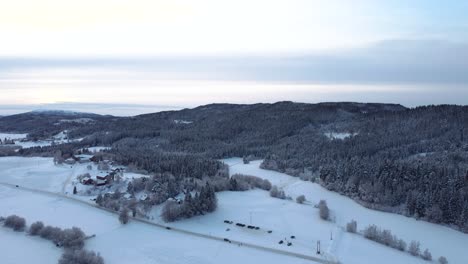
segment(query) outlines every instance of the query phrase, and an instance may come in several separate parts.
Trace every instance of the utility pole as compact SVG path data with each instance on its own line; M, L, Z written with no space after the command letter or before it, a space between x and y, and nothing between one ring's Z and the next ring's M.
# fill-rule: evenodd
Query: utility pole
M317 242L316 254L320 255L321 254L320 245L320 240L318 241Z

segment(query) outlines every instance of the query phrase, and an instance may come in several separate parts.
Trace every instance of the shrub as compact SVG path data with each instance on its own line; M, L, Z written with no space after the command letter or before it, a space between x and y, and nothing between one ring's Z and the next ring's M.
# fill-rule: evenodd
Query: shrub
M53 241L54 243L58 243L61 239L62 230L60 228L56 227L49 226L45 226L44 229L43 227L39 233L40 237L44 238L45 239Z
M40 221L38 221L34 223L30 226L29 230L29 234L33 236L39 235L40 231L44 228L44 224Z
M161 215L164 221L167 222L171 222L175 221L179 219L182 213L182 210L180 205L173 201L167 201L164 206L163 206Z
M409 248L408 249L409 253L414 256L418 256L420 253L420 243L417 241L412 241L410 244Z
M270 196L276 198L282 199L286 199L286 196L283 190L278 188L277 186L272 186L272 187L270 191Z
M376 225L369 225L364 231L364 237L370 240L377 241L377 239L379 235L379 231Z
M80 250L66 250L63 254L59 260L58 264L104 264L104 260L103 259L100 255L95 253L94 251Z
M401 251L405 251L407 246L406 242L404 240L400 239L399 238L396 242L396 249L397 249Z
M10 215L5 219L4 226L11 228L15 231L21 231L25 229L26 223L25 219L16 215Z
M428 249L425 249L421 256L424 260L428 261L432 261L432 256Z
M83 231L79 228L75 227L70 228L72 229L66 229L62 230L58 243L62 245L63 247L71 249L79 249L83 248L84 244L85 235Z
M119 215L119 221L123 224L127 224L129 220L129 211L125 206L121 211Z
M448 260L443 256L441 256L440 258L439 256L438 262L441 264L448 264Z
M329 220L329 209L325 200L320 200L319 205L318 204L320 217L321 218L324 220Z
M379 234L378 238L380 243L385 245L387 246L391 246L395 245L395 239L390 230L384 230Z
M297 203L302 204L306 201L306 199L304 195L301 195L297 197L296 200Z
M354 233L358 232L357 231L357 222L354 220L350 221L352 222L347 223L346 228L347 232Z

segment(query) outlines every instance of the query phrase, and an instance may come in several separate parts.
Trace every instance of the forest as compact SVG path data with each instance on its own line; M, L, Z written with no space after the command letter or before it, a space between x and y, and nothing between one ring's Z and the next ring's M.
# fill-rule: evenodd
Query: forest
M236 105L226 104L215 104L177 111L162 112L131 117L89 116L96 121L85 123L64 123L51 127L35 114L33 122L27 122L28 114L0 118L0 128L9 131L27 133L30 128L36 138L47 137L66 127L71 138L85 138L80 142L44 147L22 149L15 155L32 156L54 156L59 151L61 155L72 155L78 149L94 146L111 146L101 157L153 174L170 175L161 179L168 183L172 181L179 187L188 178L201 180L226 175L226 169L218 159L230 157L244 157L245 162L255 159L264 159L263 168L287 173L305 180L315 181L330 190L349 196L367 207L406 215L412 217L446 225L468 233L468 106L444 105L409 108L391 104L332 103L308 104L288 102L270 104ZM21 119L21 126L16 130L13 124Z

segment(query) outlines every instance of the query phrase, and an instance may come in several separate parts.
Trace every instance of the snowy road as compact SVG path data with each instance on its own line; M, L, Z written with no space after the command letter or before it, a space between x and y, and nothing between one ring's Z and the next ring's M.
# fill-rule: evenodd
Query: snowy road
M225 241L225 238L194 232L187 230L172 227L152 222L151 221L139 218L131 218L135 221L156 227L192 236L213 240L223 243L228 243L234 246L240 246L263 251L302 259L312 261L316 263L331 264L337 264L338 262L331 260L327 260L308 255L291 252L283 250L275 249L271 248L235 240L229 240L229 242ZM32 192L38 194L57 197L65 199L83 204L112 213L117 215L118 213L112 210L106 208L100 207L93 203L88 202L69 196L62 194L51 192L35 189L19 186L13 184L5 183L0 182L0 185L19 190Z

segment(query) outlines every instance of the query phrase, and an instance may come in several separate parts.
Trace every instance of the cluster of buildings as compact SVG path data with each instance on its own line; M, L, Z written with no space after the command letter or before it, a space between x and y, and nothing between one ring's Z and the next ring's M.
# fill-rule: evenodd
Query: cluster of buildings
M93 179L90 175L86 176L81 179L81 183L84 185L89 185L102 186L113 183L114 181L118 182L122 179L124 170L121 168L115 168L117 169L112 169L107 175L103 176L97 176Z

